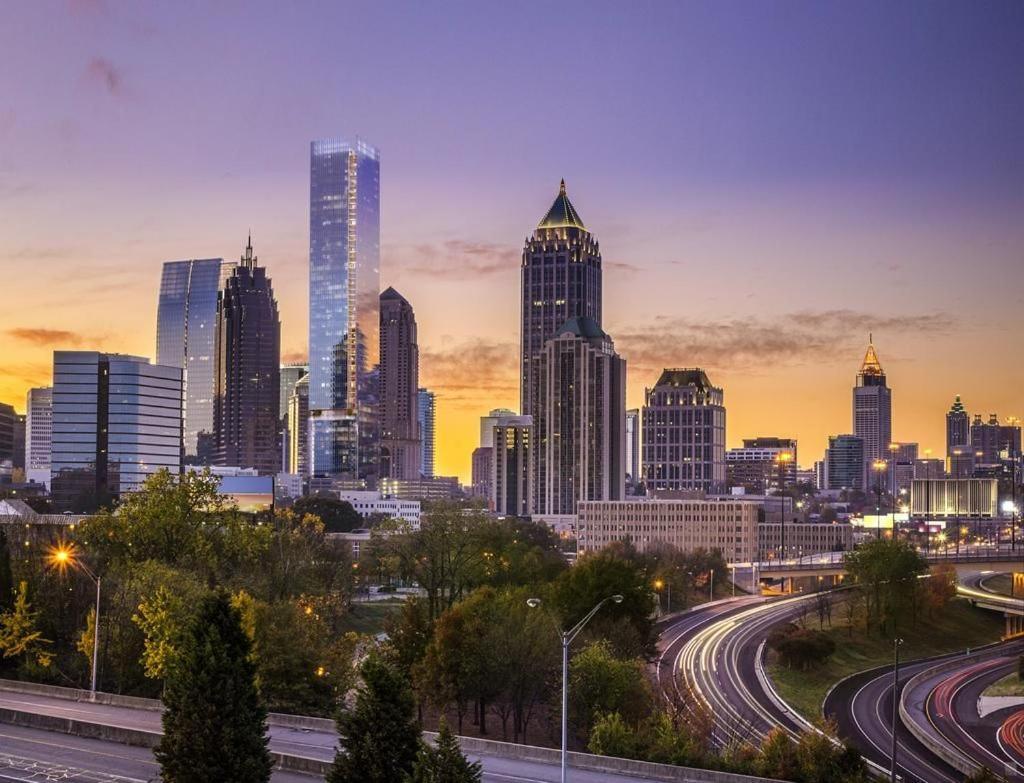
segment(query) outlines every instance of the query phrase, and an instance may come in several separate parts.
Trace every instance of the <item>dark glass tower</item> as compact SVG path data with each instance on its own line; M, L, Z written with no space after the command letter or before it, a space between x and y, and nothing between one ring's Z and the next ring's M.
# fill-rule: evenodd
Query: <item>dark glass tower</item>
M419 428L417 395L418 387L418 358L417 327L413 309L409 302L390 286L380 297L380 375L381 477L400 479L419 479L421 472L421 442Z
M965 448L969 446L971 441L970 432L970 417L963 404L960 395L956 395L955 400L946 416L946 452L947 458L951 458L956 448Z
M341 477L372 488L376 483L379 466L378 376L380 217L379 150L360 140L353 143L340 139L324 139L311 143L310 180L309 376L311 474L320 477Z
M869 481L875 462L890 458L889 447L892 442L892 391L887 385L886 376L873 345L873 340L869 336L869 344L853 392L852 412L854 435L862 439L864 446L864 487L870 489L878 477Z
M278 420L280 392L280 325L277 306L270 279L253 254L250 237L245 254L227 281L218 301L218 316L214 421L218 465L256 468L262 475L280 472L281 462L278 438Z

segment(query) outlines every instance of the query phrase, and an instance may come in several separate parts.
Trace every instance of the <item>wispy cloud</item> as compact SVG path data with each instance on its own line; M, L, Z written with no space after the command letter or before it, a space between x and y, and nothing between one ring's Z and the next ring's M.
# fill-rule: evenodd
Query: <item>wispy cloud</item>
M496 341L477 338L449 343L439 348L421 348L420 357L421 383L442 395L447 401L479 407L484 400L502 399L518 394L518 344L506 341Z
M385 262L400 269L403 273L451 280L515 272L519 266L522 251L515 246L486 242L454 239L436 243L424 243L408 246L398 246L384 247Z
M72 346L78 346L92 339L78 333L67 330L52 329L35 327L17 327L6 330L6 334L16 340L39 346L63 345Z
M282 363L292 363L307 362L307 352L304 350L283 351L280 358Z
M879 335L914 331L937 336L949 333L957 321L947 313L881 315L846 309L817 311L804 310L772 318L748 317L714 320L701 320L688 317L658 316L648 323L610 329L617 351L627 359L632 369L654 373L667 366L698 366L720 370L756 371L770 364L791 366L830 361L837 355L856 348L866 342L869 330Z
M120 96L124 94L124 80L121 71L114 64L104 57L97 56L92 58L86 66L85 73L87 81L100 85L111 95Z

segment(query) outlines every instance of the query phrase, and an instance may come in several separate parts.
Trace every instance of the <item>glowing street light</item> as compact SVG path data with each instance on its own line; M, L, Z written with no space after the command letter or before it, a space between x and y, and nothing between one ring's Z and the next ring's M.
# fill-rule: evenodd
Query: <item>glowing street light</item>
M92 579L96 586L96 597L94 617L93 642L93 651L91 665L91 683L90 690L92 700L95 700L97 683L97 673L100 625L101 578L92 571L82 560L78 558L74 544L61 542L51 550L49 558L50 564L63 573L70 567L80 570Z

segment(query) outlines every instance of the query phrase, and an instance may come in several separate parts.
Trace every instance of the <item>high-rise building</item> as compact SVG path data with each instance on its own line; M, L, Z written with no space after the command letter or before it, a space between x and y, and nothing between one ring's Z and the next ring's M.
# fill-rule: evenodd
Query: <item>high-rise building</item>
M280 472L281 464L278 436L280 385L280 324L271 281L265 267L259 267L249 238L245 253L227 281L218 302L218 312L214 430L216 437L218 465L253 468L266 476Z
M527 416L501 418L491 431L493 450L491 461L492 472L490 481L492 509L499 515L529 517L534 504L532 488L533 462L532 420Z
M308 363L289 363L280 365L280 391L279 418L287 419L290 399L297 383L308 374Z
M862 486L867 487L867 478L876 460L889 460L889 446L892 442L892 405L891 390L887 387L886 376L880 363L870 336L869 343L853 392L852 405L854 435L863 441L864 450L862 470L865 478Z
M470 492L471 496L487 499L489 506L492 494L493 447L478 447L472 452L471 463L471 483Z
M511 418L515 418L519 415L510 409L504 408L492 409L487 415L480 417L480 447L493 447L494 427Z
M641 451L640 444L641 426L639 409L628 409L626 413L625 425L626 455L625 461L627 491L631 491L641 483Z
M1000 425L999 442L999 450L1000 454L1011 460L1020 460L1022 445L1022 432L1020 420L1015 417L1009 417L1005 424Z
M51 489L54 505L60 510L89 512L140 486L147 477L163 468L177 475L181 470L183 425L182 412L183 370L178 367L150 364L148 358L84 351L56 351L54 355L52 399L51 470Z
M435 392L420 387L417 391L417 413L422 452L421 457L421 473L424 478L433 478L435 474Z
M389 287L380 297L380 476L398 479L418 479L421 473L422 447L419 428L418 407L418 353L417 328L413 307L393 288Z
M13 427L12 468L15 470L24 470L26 465L25 459L26 437L26 414L16 414L14 418Z
M577 503L583 500L618 500L624 496L625 462L625 398L626 364L615 352L611 338L590 317L573 317L568 319L555 336L546 343L539 366L540 374L538 415L544 419L545 439L536 443L535 464L535 504L538 515L546 518L575 515Z
M311 472L316 476L349 478L372 490L376 484L379 468L378 390L380 262L380 157L377 149L359 140L353 143L338 138L312 141L310 169L309 382Z
M962 448L970 445L970 418L961 400L960 395L956 395L954 402L946 416L946 453L948 461L955 448Z
M643 476L648 492L690 490L714 492L724 489L726 484L725 442L726 418L723 389L711 385L705 372L699 368L664 369L654 388L646 389L642 420Z
M0 475L9 475L13 469L15 425L15 420L17 415L13 406L5 403L0 403Z
M27 480L50 486L50 462L52 423L52 387L38 387L28 390L26 404L26 474Z
M861 491L865 490L864 449L864 441L858 436L848 434L829 436L829 443L826 455L827 490L857 490Z
M308 442L309 404L308 400L309 390L308 374L296 382L289 400L286 430L288 434L288 460L286 472L305 476L309 475L309 453Z
M521 294L521 412L532 417L536 444L542 449L547 439L546 420L539 412L543 390L540 384L540 364L547 345L569 319L590 318L600 329L602 308L602 284L601 257L598 242L587 229L568 198L563 180L555 201L525 244L522 259ZM537 483L537 499L544 497L541 485Z
M742 487L752 494L764 494L770 489L792 488L796 485L798 465L797 456L797 440L788 438L766 437L743 439L743 448L729 449L726 453L726 464L727 484L731 487Z
M493 475L494 467L490 461L485 465L484 460L493 460L496 453L495 433L498 427L504 428L524 424L533 424L530 416L522 416L507 408L491 409L488 414L480 418L480 446L473 452L473 482L474 486L478 484L477 476L481 484L485 482L488 489L487 496L491 502L491 507L494 507Z
M999 462L1004 439L1003 427L999 422L997 414L992 413L987 421L983 421L980 414L976 414L970 426L970 448L974 455L976 464L993 465Z
M218 296L236 264L216 258L164 262L162 272L157 317L156 364L182 368L184 375L184 445L186 462L192 464L209 464L213 457L213 433L217 307Z

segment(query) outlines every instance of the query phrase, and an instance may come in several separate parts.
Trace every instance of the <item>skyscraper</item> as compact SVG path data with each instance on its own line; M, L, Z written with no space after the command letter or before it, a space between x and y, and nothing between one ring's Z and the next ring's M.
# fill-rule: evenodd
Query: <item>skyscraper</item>
M25 466L26 426L26 414L15 414L13 425L12 467L16 470L24 470Z
M13 460L16 413L12 405L0 402L0 475L9 475L13 469Z
M841 490L845 489L862 490L866 488L864 465L864 441L855 435L844 434L830 437L825 459L827 478L827 488L831 490Z
M634 488L642 481L640 464L641 456L640 439L641 432L640 413L639 409L630 409L626 411L625 427L626 449L626 460L625 464L626 476L626 483L628 488Z
M536 443L535 466L535 505L538 515L545 517L571 516L576 514L577 503L584 500L620 500L624 495L625 463L625 361L615 353L611 338L590 317L574 317L567 320L555 336L546 343L539 365L539 384L538 415L544 419L545 440Z
M970 444L970 418L961 400L960 395L956 395L954 402L946 416L946 452L947 460L953 455L954 449L966 447Z
M217 315L216 388L214 426L217 449L217 465L257 469L262 474L273 474L280 471L281 463L278 441L280 386L280 323L272 286L265 267L259 267L249 238L245 253L227 281L218 301Z
M148 358L84 351L59 351L54 353L51 455L51 491L56 509L88 512L138 488L147 477L164 468L177 475L181 469L183 372L181 368L150 364Z
M421 472L423 477L433 478L435 474L435 393L425 388L418 388L417 393L417 413L419 429L421 440Z
M289 400L286 431L288 436L288 461L286 467L286 472L303 476L309 476L309 450L308 446L309 418L309 381L308 375L302 377L295 385Z
M543 444L546 437L544 430L546 424L538 411L539 399L542 394L539 377L541 357L547 344L570 318L589 318L600 328L602 309L602 287L601 258L598 242L587 229L568 198L563 180L555 201L525 244L522 257L521 300L521 412L534 418L536 443Z
M282 420L287 417L290 398L298 381L308 374L308 365L303 362L299 363L292 363L280 365L280 393L279 416Z
M378 384L380 214L379 199L379 150L359 140L354 143L339 139L312 141L310 167L309 383L311 471L317 476L349 478L372 488L376 483L379 467Z
M987 465L993 465L999 462L1003 444L1003 427L999 422L997 414L992 413L987 421L983 421L981 414L976 414L970 428L970 449L974 454L976 463Z
M26 476L28 480L50 486L52 418L52 387L38 387L28 390L26 402Z
M892 442L892 403L891 392L886 383L886 377L873 345L871 338L853 391L852 404L854 434L863 440L865 487L869 484L867 478L875 461L889 459L889 446Z
M510 417L501 421L492 428L492 445L490 489L492 494L491 507L497 514L513 516L529 516L534 505L532 488L533 472L533 461L532 422L530 417Z
M184 446L186 463L209 464L213 457L213 413L215 386L216 325L218 296L236 264L217 258L165 262L163 266L158 306L156 364L181 368L184 372Z
M417 327L414 312L409 302L390 286L380 297L380 426L381 434L380 457L380 476L398 479L420 478L422 453L419 428L418 405L418 358Z
M643 477L649 492L691 490L714 492L724 490L726 482L725 445L726 415L723 390L712 385L705 372L699 368L664 369L654 388L646 389L642 417L643 439Z

